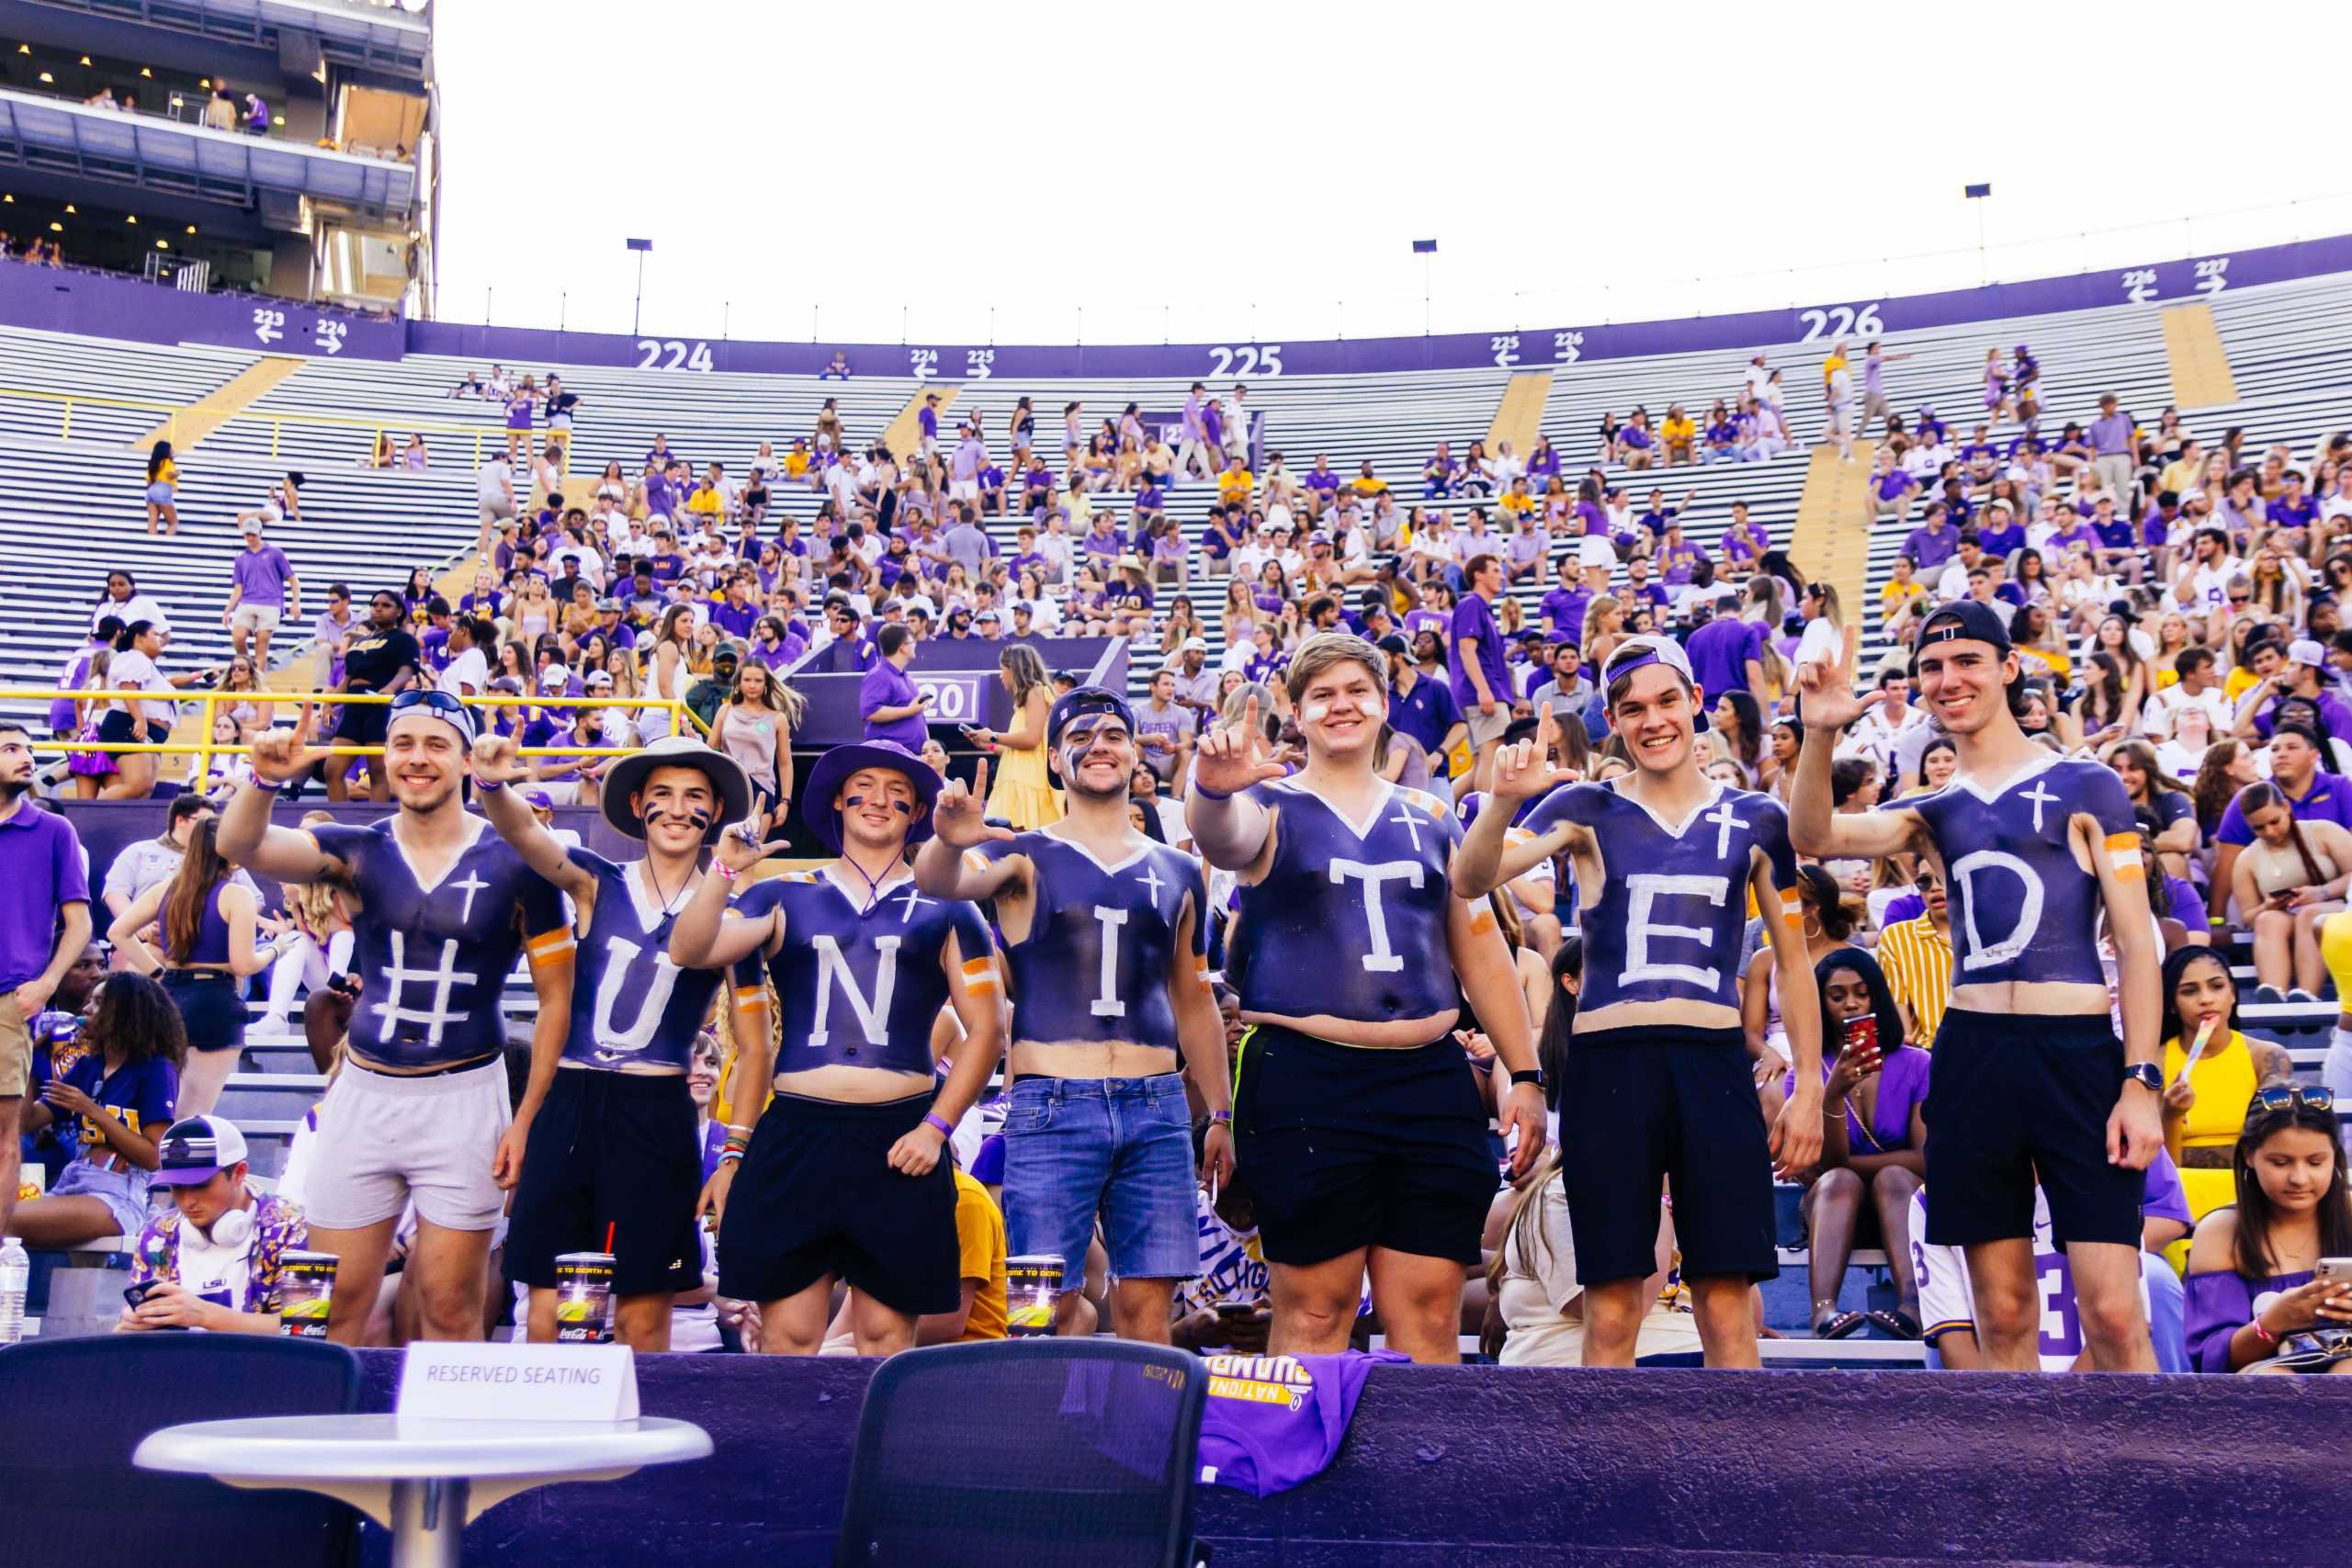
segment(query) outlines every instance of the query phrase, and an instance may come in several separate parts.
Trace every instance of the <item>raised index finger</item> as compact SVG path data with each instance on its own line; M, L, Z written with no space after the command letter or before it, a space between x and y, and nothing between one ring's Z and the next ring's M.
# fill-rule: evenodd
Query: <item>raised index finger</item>
M975 800L984 800L987 794L989 769L989 759L984 755L978 760L970 792Z
M1857 667L1861 633L1860 624L1849 624L1844 629L1842 649L1839 664L1835 672L1838 676L1849 678Z
M1246 698L1244 718L1245 742L1249 750L1248 754L1253 759L1262 751L1264 738L1258 697L1253 694Z

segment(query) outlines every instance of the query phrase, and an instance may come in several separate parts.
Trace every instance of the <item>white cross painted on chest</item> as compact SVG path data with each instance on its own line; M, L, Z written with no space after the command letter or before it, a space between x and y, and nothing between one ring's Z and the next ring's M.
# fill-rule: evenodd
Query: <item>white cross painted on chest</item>
M479 878L478 873L469 868L467 880L451 885L452 890L463 890L465 894L465 902L460 918L461 923L469 922L472 904L476 894L490 886Z
M1718 842L1716 853L1719 860L1727 857L1730 835L1733 829L1746 826L1743 820L1735 817L1730 800L1724 799L1720 802L1714 811L1703 817L1702 820L1718 825Z
M1161 888L1167 884L1157 875L1156 867L1147 861L1144 873L1140 879L1149 889L1152 902L1156 906Z
M905 901L902 908L901 920L902 925L910 923L918 906L936 901L921 897L915 886L910 881L905 891Z
M1397 815L1388 819L1407 826L1416 854L1419 850L1419 821L1409 806L1401 806Z
M2060 797L2049 793L2044 783L2037 781L2033 788L2023 795L2021 798L2034 802L2034 830L2038 836L2043 829L2043 812L2046 805L2059 802Z

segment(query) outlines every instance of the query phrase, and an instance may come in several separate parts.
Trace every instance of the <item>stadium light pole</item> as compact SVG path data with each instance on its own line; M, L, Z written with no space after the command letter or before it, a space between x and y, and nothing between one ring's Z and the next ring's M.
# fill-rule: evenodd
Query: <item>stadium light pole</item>
M1980 272L1980 288L1989 284L1989 264L1986 252L1984 208L1983 204L1993 194L1990 183L1966 184L1963 189L1964 199L1979 204L1975 207L1979 230Z
M641 325L642 288L646 255L652 248L652 241L642 238L627 238L626 243L627 249L638 254L638 274L635 303L633 308L632 336L638 335Z
M1438 250L1438 243L1436 239L1414 240L1411 245L1412 253L1422 257L1424 275L1424 336L1431 335L1431 259Z

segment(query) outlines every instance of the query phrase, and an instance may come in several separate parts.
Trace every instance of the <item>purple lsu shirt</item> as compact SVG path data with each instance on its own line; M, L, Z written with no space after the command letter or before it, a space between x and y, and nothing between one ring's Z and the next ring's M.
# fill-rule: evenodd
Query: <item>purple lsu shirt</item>
M1204 1359L1210 1384L1199 1436L1200 1480L1262 1497L1298 1485L1328 1469L1344 1439L1357 1398L1373 1365L1408 1361L1401 1352L1381 1351L1296 1356L1210 1355Z

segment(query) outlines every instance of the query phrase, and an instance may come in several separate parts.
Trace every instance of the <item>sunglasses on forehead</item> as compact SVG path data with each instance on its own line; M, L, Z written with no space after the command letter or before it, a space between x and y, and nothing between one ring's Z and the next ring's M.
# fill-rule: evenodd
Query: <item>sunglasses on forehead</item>
M464 716L467 711L459 698L453 694L436 690L412 689L399 694L389 705L389 711L394 715L419 708Z
M2263 1114L2286 1111L2300 1107L2321 1112L2332 1112L2335 1098L2332 1090L2324 1087L2274 1085L2256 1089L2249 1103L2249 1121Z

